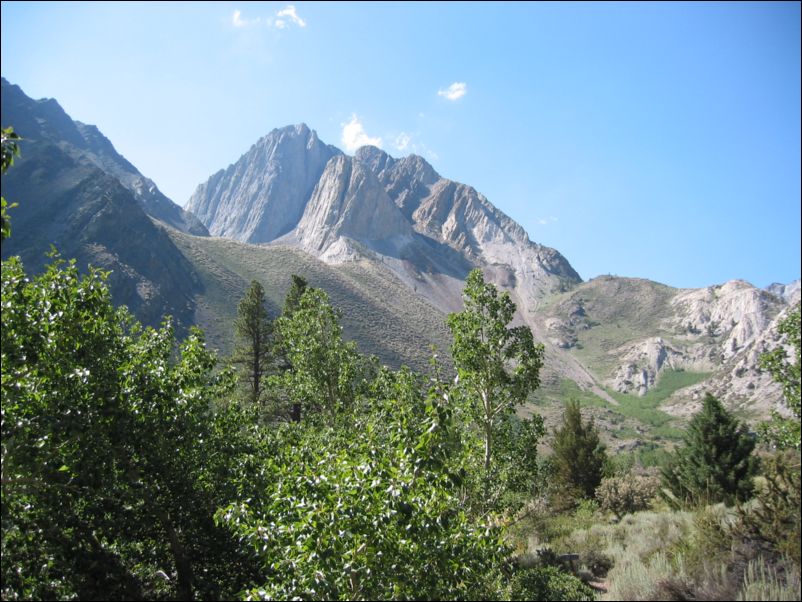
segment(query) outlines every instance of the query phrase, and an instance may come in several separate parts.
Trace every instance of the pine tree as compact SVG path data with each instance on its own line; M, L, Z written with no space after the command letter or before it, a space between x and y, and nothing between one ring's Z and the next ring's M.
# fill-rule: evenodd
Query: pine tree
M552 465L554 470L555 488L559 502L567 506L573 506L579 498L593 498L602 478L607 455L592 417L587 422L583 422L578 401L572 400L567 403L561 428L555 431L553 447Z
M303 294L308 289L308 282L302 277L294 274L291 276L292 281L285 298L282 314L283 317L291 317L300 306L300 300Z
M243 365L246 372L248 382L250 386L250 396L253 403L261 402L264 387L262 383L271 363L272 357L272 325L269 319L265 305L266 300L264 288L259 282L254 280L249 287L245 295L238 305L238 316L235 322L235 331L240 343L236 348L234 354L234 361Z
M714 396L706 394L701 411L693 417L684 437L684 446L677 450L662 474L664 484L673 494L673 501L694 505L699 504L724 502L728 504L748 499L752 493L752 478L756 471L756 459L752 454L756 442L747 432L746 428L731 416Z

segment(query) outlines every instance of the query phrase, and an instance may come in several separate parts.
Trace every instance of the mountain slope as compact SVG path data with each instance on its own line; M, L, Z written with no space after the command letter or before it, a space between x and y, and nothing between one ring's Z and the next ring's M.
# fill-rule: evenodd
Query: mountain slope
M163 194L150 179L146 178L129 162L116 151L110 141L94 126L72 120L54 99L33 100L25 95L23 90L2 78L2 124L12 126L27 142L49 142L59 145L66 153L79 160L84 159L117 180L130 191L147 214L175 228L195 235L207 235L208 231L195 216L174 203Z
M264 285L271 317L279 313L293 274L303 275L311 286L323 288L329 295L334 306L341 311L346 337L357 342L361 351L375 355L385 364L396 367L405 364L422 371L427 370L432 344L439 348L441 357L446 356L451 339L444 321L446 316L408 289L392 272L368 260L351 261L346 264L332 266L299 249L282 245L258 246L222 238L190 236L174 230L169 232L171 238L193 264L203 284L195 299L195 321L206 330L209 343L226 353L231 351L233 343L233 325L237 303L252 280L256 279Z
M45 255L53 245L66 258L76 258L83 269L89 264L111 271L110 282L115 304L126 304L145 324L158 325L166 314L174 316L180 329L190 326L193 312L192 300L200 283L192 267L164 232L144 211L140 199L118 179L97 166L96 159L81 146L87 144L79 128L53 100L33 101L3 80L2 122L13 126L24 138L20 143L21 155L2 180L2 195L20 205L10 211L12 235L2 243L2 256L20 255L28 270L38 271L48 261Z
M440 177L426 161L415 155L396 160L374 146L360 149L352 159L320 141L314 131L303 124L273 130L226 170L216 173L195 191L188 206L214 234L246 242L294 245L333 265L365 258L385 264L407 286L445 312L459 307L462 280L473 267L482 267L488 279L510 289L520 308L520 318L525 320L545 296L582 282L578 275L558 251L531 242L523 229L472 188Z
M551 344L561 348L580 361L608 391L620 394L643 396L656 387L663 376L671 372L683 372L709 375L701 384L677 391L665 404L673 413L685 415L697 407L704 391L714 392L733 408L747 409L754 414L764 414L779 403L779 391L758 368L758 356L768 348L766 338L775 320L789 307L782 299L740 280L700 289L677 289L646 280L603 276L582 284L571 291L551 299L538 315L539 326Z

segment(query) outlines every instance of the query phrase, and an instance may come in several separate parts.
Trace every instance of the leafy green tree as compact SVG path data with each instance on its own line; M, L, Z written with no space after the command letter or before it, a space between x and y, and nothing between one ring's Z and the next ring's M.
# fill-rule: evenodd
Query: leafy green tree
M693 417L684 436L684 445L677 450L662 471L663 484L670 490L674 500L694 505L699 504L723 502L730 504L737 501L744 501L751 496L753 488L752 479L757 469L757 459L752 455L756 442L748 433L746 427L733 418L713 395L707 394L700 412Z
M779 323L777 330L781 337L781 344L772 351L762 355L760 359L761 368L768 371L776 382L782 385L784 399L793 417L785 418L775 410L771 422L761 425L761 435L780 449L791 448L800 450L800 423L802 419L802 396L800 390L802 386L800 371L802 367L801 349L802 341L800 334L800 303ZM793 360L789 361L788 353L784 345L793 347Z
M15 155L19 155L19 148L17 142L21 138L13 131L12 127L2 129L0 140L2 152L2 175L13 165ZM10 219L6 210L15 207L16 203L8 205L5 198L0 197L0 241L9 237L11 232L10 223Z
M573 506L580 498L593 499L597 488L601 482L607 457L605 449L600 440L593 417L586 422L582 420L580 405L575 399L566 404L561 427L555 431L551 461L553 468L553 476L555 480L555 492L560 503L567 506Z
M530 329L524 326L508 328L517 309L506 292L500 294L494 285L485 282L481 270L475 269L468 276L463 294L464 310L448 316L448 324L453 336L452 355L459 379L459 391L466 397L472 418L481 431L484 444L484 473L489 475L494 448L494 438L500 425L525 401L528 393L539 386L539 371L542 366L543 345L535 345Z
M507 553L498 530L467 517L454 492L458 478L451 470L455 424L450 410L435 393L421 394L411 373L394 374L384 371L376 390L385 394L351 415L348 424L285 424L274 429L270 455L253 460L262 467L261 485L244 499L218 512L217 519L249 546L261 563L263 575L246 594L249 599L302 599L359 600L390 599L486 599L495 595L499 573Z
M353 342L344 342L338 312L331 306L327 293L318 289L308 289L301 295L298 307L291 315L277 318L276 325L281 351L289 361L290 369L272 379L272 385L286 393L294 404L299 404L306 416L324 414L331 418L335 417L341 410L352 406L360 391L364 389L367 383L366 367ZM297 413L300 420L301 411Z
M260 282L253 280L238 306L238 316L235 322L235 330L239 343L234 352L234 361L243 365L246 371L249 385L251 401L256 404L261 402L264 390L263 381L272 363L273 327L267 313L265 291Z
M114 309L103 274L94 270L81 279L74 262L54 261L41 276L27 277L17 257L2 266L2 557L2 598L79 598L83 599L231 597L250 579L252 564L227 531L214 526L214 510L237 497L230 476L239 472L238 458L251 448L246 435L251 421L235 406L216 402L233 388L233 375L215 371L215 357L206 350L201 332L195 330L177 350L171 327L141 329L124 308Z

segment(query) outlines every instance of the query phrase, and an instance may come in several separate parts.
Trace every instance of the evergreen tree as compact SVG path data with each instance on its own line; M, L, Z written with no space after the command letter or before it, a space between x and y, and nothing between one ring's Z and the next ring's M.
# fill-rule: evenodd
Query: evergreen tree
M596 488L600 485L607 456L592 416L587 422L583 422L578 401L572 400L567 403L561 428L555 431L552 461L555 480L555 489L559 502L567 506L573 506L578 498L590 499L594 497Z
M756 442L747 432L745 427L732 417L714 396L706 394L701 411L693 417L684 437L684 446L678 449L662 472L663 482L673 495L675 501L692 504L724 502L728 504L748 499L752 493L752 478L756 471L756 459L752 454Z
M308 289L308 283L303 277L293 274L291 277L292 281L285 298L282 314L283 317L291 317L300 306L300 300L303 294Z
M272 359L272 325L269 319L265 305L266 299L264 289L260 283L254 280L251 284L238 306L238 316L235 322L235 331L240 343L234 351L234 361L244 365L250 387L250 398L255 403L261 402L263 394L263 378L269 369Z

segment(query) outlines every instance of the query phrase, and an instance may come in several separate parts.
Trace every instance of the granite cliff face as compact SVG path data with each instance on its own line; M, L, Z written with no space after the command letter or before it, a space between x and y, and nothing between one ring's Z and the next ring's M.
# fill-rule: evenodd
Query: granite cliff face
M485 267L489 278L498 284L514 291L524 316L534 310L544 295L569 288L582 280L561 254L555 250L532 242L522 227L498 209L472 187L443 178L421 157L413 155L397 160L375 147L364 147L356 152L356 159L371 167L401 211L410 221L417 232L452 249L473 265Z
M349 257L346 241L360 242L373 251L386 254L398 253L412 241L413 233L412 229L372 172L360 162L344 155L338 155L330 160L314 189L293 235L303 249L330 262L335 262Z
M774 283L767 287L767 291L783 299L788 303L792 305L798 303L802 297L802 282L798 279L788 284Z

